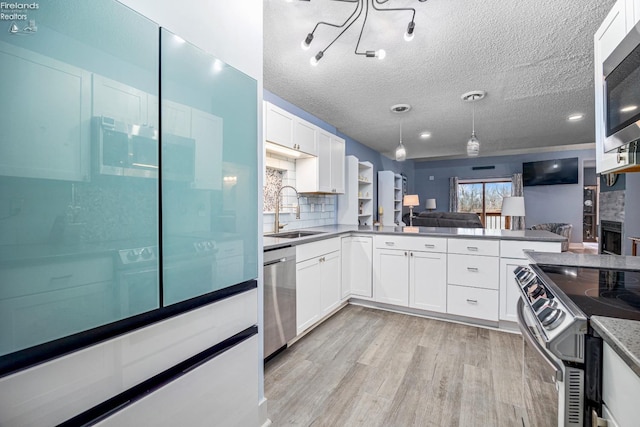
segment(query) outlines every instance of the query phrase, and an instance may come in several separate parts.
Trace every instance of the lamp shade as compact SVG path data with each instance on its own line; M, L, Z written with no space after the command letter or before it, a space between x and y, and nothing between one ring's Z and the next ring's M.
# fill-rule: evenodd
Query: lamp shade
M426 209L432 210L436 209L436 199L431 198L426 200Z
M412 207L419 206L419 199L418 195L405 195L403 199L403 206L408 206Z
M511 197L504 197L503 200L501 214L504 216L525 216L525 210L524 197L518 196L513 196Z

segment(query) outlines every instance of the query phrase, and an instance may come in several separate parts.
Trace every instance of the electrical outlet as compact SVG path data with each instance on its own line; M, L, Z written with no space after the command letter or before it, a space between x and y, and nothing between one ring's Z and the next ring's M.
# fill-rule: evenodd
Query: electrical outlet
M21 211L22 213L24 203L24 199L18 198L13 198L12 200L11 198L10 211L10 215L18 215Z

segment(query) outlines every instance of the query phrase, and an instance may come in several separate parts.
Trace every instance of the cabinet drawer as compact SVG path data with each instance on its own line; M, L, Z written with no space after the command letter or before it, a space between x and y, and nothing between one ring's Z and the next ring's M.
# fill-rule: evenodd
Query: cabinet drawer
M500 242L500 256L503 258L513 258L526 259L526 255L522 252L525 250L539 252L561 252L561 242L516 241L505 240Z
M468 286L489 289L499 289L499 258L496 257L448 254L448 283L451 284Z
M499 256L500 243L499 240L460 239L448 239L448 251L449 253L478 255Z
M447 290L447 312L451 314L494 321L498 321L498 290L483 289L452 285L448 285Z
M309 259L325 254L336 251L340 251L341 247L341 241L340 237L337 237L299 245L296 246L296 262L300 262Z
M75 261L33 265L22 267L0 269L0 281L4 286L0 287L0 300L25 295L69 288L92 283L109 281L113 279L113 261L110 257L86 258Z
M447 248L447 239L443 238L420 237L414 236L395 236L384 235L380 236L375 236L375 247L381 249L393 249L417 251L436 252L446 252Z

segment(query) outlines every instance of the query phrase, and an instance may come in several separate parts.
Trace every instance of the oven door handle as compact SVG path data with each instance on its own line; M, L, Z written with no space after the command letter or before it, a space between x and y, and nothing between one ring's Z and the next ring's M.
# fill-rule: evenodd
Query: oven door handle
M548 366L554 370L554 376L555 380L561 382L563 379L563 371L558 362L549 357L547 352L540 344L532 334L528 327L523 315L524 303L521 297L518 301L517 308L518 325L522 333L523 337L539 354L548 365Z

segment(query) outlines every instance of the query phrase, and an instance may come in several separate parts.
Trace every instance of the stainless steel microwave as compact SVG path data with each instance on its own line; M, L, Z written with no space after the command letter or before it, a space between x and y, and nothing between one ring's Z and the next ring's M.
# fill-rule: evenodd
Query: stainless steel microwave
M94 169L98 174L149 178L157 178L159 167L159 141L157 129L143 125L129 124L109 117L101 116L93 118L94 142L93 147ZM162 134L162 173L163 179L175 181L193 182L195 173L195 143L194 139L167 134Z
M618 149L640 139L640 22L629 33L603 63L604 78L604 103L605 133L604 150L608 152Z

